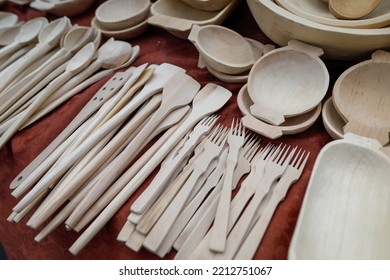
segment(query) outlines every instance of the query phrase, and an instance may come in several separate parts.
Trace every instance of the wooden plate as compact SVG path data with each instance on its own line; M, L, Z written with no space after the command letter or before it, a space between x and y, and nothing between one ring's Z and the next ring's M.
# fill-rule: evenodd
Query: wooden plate
M333 100L337 111L347 124L344 128L344 133L349 132L370 138L377 139L383 146L389 142L390 122L390 53L382 51L378 51L372 54L372 59L359 63L346 70L337 80L333 89Z
M354 20L346 20L338 19L329 12L328 4L321 1L305 0L275 0L279 5L297 15L312 21L319 23L333 26L353 28L379 28L384 27L390 24L390 1L382 1L380 5L376 9L366 16L360 19Z
M347 133L345 139L333 141L323 148L317 158L307 189L289 250L288 259L312 259L390 259L390 222L388 216L390 212L390 159L378 149L382 146L377 141Z

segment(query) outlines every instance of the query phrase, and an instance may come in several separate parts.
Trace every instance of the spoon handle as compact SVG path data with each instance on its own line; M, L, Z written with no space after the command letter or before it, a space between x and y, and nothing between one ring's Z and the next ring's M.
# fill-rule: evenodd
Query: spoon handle
M3 47L0 50L0 59L2 59L10 55L16 51L20 48L22 47L22 45L18 43L15 42L11 44Z
M53 48L54 47L47 44L37 44L35 47L19 59L9 66L9 68L5 71L1 72L0 77L1 84L0 85L0 91L2 91L23 71L26 66L31 64Z

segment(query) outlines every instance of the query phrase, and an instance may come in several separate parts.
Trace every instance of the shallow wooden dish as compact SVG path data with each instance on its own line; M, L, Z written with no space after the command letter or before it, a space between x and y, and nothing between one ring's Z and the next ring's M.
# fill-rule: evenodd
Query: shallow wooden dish
M390 259L390 223L388 217L390 210L390 159L379 150L381 146L377 141L348 133L343 140L332 141L323 148L317 158L307 189L289 250L288 259L344 259L348 260L359 259Z
M105 2L104 2L96 9L95 14L95 18L104 29L109 30L124 30L139 24L145 20L149 13L151 4L150 0L110 0Z
M212 24L221 24L228 17L241 1L242 0L232 0L224 9L217 11L205 11L197 9L187 4L180 0L160 0L152 4L151 9L151 16L148 20L149 24L165 29L172 34L180 38L186 39L188 36L193 24L201 26Z
M54 15L61 16L66 16L71 17L82 14L84 12L93 4L94 0L59 0L34 0L30 3L30 7L39 10L48 12Z
M300 115L309 111L316 107L321 102L327 91L329 84L329 73L324 63L319 57L322 53L321 49L293 40L291 40L286 47L276 49L263 56L255 63L250 72L248 79L248 92L254 104L251 108L251 113L258 118L275 125L279 125L284 122L285 118Z
M114 38L118 40L126 40L134 38L146 32L149 27L149 25L146 19L142 22L134 26L121 30L107 30L102 26L99 23L96 19L96 17L94 17L91 21L91 25L98 29L101 33L101 34L107 38L113 37Z
M242 119L243 124L246 128L251 130L266 137L271 139L275 139L285 135L297 134L306 130L316 121L321 113L321 104L312 110L302 115L289 118L286 119L285 122L278 126L271 125L256 118L251 115L250 108L253 104L253 101L251 100L247 90L247 85L244 85L239 92L237 98L237 103L239 108L241 112L244 116Z
M390 24L390 1L382 1L380 5L376 9L366 16L360 19L354 20L346 20L338 19L329 12L328 4L321 1L305 0L275 0L278 4L294 14L315 22L328 25L335 26L353 28L379 28L384 27Z
M333 99L335 107L337 111L347 124L344 127L344 133L349 132L370 138L376 139L383 145L389 143L390 123L390 53L382 51L377 51L372 55L372 59L361 62L351 67L341 74L335 83L333 90Z
M312 21L296 15L279 6L272 0L247 0L248 5L259 27L272 41L281 46L286 46L289 40L294 39L322 48L324 51L324 58L339 60L361 60L369 57L372 52L381 49L390 49L390 27L373 29L348 28L336 27L318 23Z

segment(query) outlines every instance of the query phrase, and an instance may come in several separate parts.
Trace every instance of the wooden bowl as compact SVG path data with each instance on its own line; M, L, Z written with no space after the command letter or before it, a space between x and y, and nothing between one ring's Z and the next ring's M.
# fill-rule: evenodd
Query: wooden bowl
M351 132L355 134L378 140L383 146L389 142L390 124L390 53L382 51L377 51L372 55L372 59L364 61L353 66L346 70L337 80L333 89L333 99L337 111L347 124L344 128L344 132Z
M324 63L319 57L322 53L321 49L293 40L292 39L286 47L276 49L268 53L260 58L251 69L248 80L248 88L249 94L254 103L251 107L251 113L258 118L271 124L275 125L279 125L284 122L286 117L291 117L303 114L313 109L321 102L327 91L329 84L329 73Z
M296 134L304 131L311 127L318 118L321 113L321 109L322 105L320 104L312 110L304 114L286 119L285 122L278 126L271 125L258 119L253 116L250 111L250 107L253 105L253 101L251 100L247 90L247 85L244 85L240 90L237 97L237 103L240 110L244 117L242 119L243 124L246 128L266 137L270 139L275 139L280 137L286 135Z
M231 74L240 74L251 68L257 59L250 43L238 33L228 28L217 25L208 25L201 27L197 25L193 25L190 33L188 39L193 42L199 53L210 67L222 73Z
M71 0L67 1L49 0L35 0L30 3L30 7L39 10L48 12L54 15L61 16L65 16L72 17L83 13L90 8L94 1L92 0Z
M375 140L354 135L349 133L345 135L345 139L333 141L326 145L321 151L316 160L303 202L289 249L288 258L293 259L312 260L316 259L323 260L331 260L342 259L347 260L390 259L390 223L388 216L390 209L390 158L380 151L381 145Z
M97 20L95 16L91 21L91 25L98 29L101 33L101 34L107 38L114 38L118 40L126 40L134 38L146 32L149 27L149 25L146 20L134 26L132 26L128 28L120 30L107 30L102 26L100 24Z
M329 10L328 4L321 1L305 0L275 0L278 4L293 13L309 20L323 24L334 26L353 28L379 28L384 27L390 24L390 1L382 1L380 5L372 12L363 18L355 20L345 20L339 19L332 15Z
M390 28L367 29L335 27L314 22L294 14L279 6L273 0L247 0L248 5L260 29L272 40L277 44L281 46L286 46L289 40L294 39L322 48L324 51L324 58L338 60L360 60L368 58L372 52L381 49L390 49Z
M334 139L342 139L344 135L343 127L344 127L346 123L345 122L341 117L336 110L334 106L332 97L331 96L324 104L322 110L322 120L325 128L329 135Z
M207 11L218 11L222 9L228 5L231 0L180 0L191 6L197 9Z
M152 3L148 0L110 0L105 2L104 2L96 9L95 14L96 19L102 27L106 30L123 30L139 24L148 16L150 9Z
M224 22L224 21L233 11L242 0L231 0L228 5L221 10L217 11L206 11L200 10L189 5L180 0L160 0L152 4L151 9L151 16L148 20L148 24L162 28L166 30L175 36L183 39L187 39L191 29L194 24L201 26L212 24L218 25Z

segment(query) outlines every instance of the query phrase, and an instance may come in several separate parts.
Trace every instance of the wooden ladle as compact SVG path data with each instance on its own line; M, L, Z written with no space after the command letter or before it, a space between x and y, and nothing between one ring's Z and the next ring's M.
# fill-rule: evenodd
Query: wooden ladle
M329 9L332 14L336 17L340 19L346 19L350 20L362 18L374 10L383 0L329 0Z

